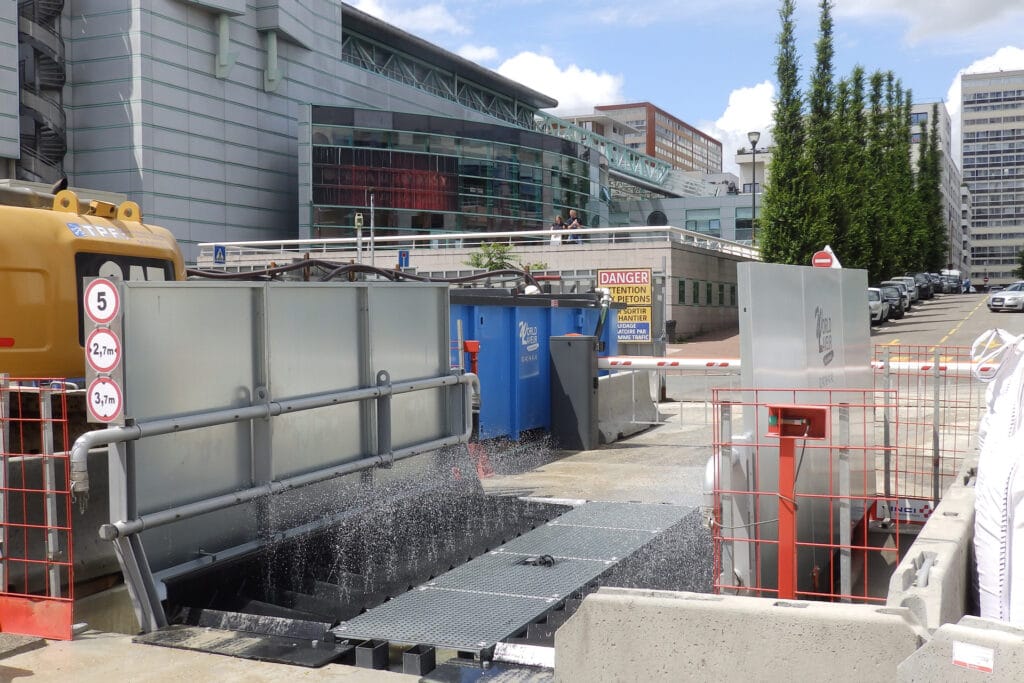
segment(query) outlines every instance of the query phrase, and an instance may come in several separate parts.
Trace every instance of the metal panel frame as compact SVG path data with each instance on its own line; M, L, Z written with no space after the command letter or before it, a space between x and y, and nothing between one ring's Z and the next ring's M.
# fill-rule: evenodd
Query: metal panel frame
M92 444L110 443L110 523L100 533L114 542L142 628L149 630L167 623L160 603L164 588L153 579L207 557L211 564L242 547L253 548L267 542L282 525L308 523L323 512L309 505L275 520L271 495L466 441L471 431L471 394L476 377L451 373L448 363L448 285L373 283L123 283L126 426L88 433L76 442L75 451L84 454ZM408 321L417 324L415 345L409 343Z

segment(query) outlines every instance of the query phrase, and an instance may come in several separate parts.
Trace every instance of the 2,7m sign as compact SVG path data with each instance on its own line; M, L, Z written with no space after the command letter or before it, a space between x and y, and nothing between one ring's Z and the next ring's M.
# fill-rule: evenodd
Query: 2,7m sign
M598 271L597 287L608 289L614 302L627 304L627 308L618 312L617 323L617 338L619 342L640 343L651 343L652 309L652 269L608 269Z

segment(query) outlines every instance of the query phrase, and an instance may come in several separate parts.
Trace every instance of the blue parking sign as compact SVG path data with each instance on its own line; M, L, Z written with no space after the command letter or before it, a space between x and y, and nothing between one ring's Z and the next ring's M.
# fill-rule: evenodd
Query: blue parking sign
M226 264L226 247L223 245L214 245L214 264Z

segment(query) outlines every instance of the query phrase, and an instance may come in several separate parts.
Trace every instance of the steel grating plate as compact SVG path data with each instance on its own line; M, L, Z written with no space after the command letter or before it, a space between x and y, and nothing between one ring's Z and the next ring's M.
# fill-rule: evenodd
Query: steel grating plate
M599 502L593 502L573 508L550 522L557 525L572 525L655 531L662 531L679 522L693 508L662 504L650 504Z
M443 589L523 595L526 590L533 597L562 599L568 585L574 590L611 567L613 563L609 561L577 560L562 560L549 567L522 565L523 555L500 552L494 552L475 559L429 582L424 586Z
M425 644L479 654L539 619L553 607L653 539L692 511L690 507L625 503L590 503L575 508L548 524L448 572L425 584L337 626L334 631L340 638L384 640L405 645ZM520 565L524 556L549 555L557 559L552 567Z
M548 554L558 558L568 558L592 560L619 561L654 538L657 534L651 531L627 529L613 529L602 527L570 526L547 524L498 548L498 552L522 555L535 555Z

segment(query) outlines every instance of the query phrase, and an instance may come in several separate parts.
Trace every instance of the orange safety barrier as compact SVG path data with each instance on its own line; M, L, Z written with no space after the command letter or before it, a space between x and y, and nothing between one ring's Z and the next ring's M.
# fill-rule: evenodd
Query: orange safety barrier
M73 570L69 458L68 401L64 383L0 380L0 541L3 551L0 561L0 631L56 639L71 640L73 613Z
M880 518L877 511L891 508L901 496L897 485L886 494L883 478L886 467L899 469L900 422L886 417L898 415L896 390L852 389L714 389L713 394L714 415L713 450L715 459L714 502L711 518L714 547L714 585L716 592L772 597L875 603L885 602L889 577L899 560L901 518Z

